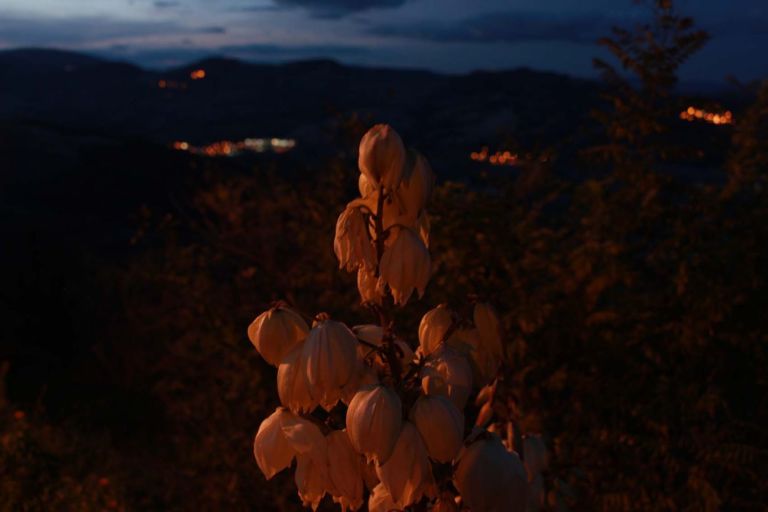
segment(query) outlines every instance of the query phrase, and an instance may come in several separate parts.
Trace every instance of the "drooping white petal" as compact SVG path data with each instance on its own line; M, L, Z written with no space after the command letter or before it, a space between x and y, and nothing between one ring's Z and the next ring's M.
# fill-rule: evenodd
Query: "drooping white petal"
M404 214L415 222L418 218L426 206L431 196L434 185L435 177L425 157L414 150L409 150L406 162L406 171L403 175L402 182L397 190L396 195L404 210Z
M526 511L528 486L524 467L517 454L506 451L499 438L493 434L477 440L463 450L459 457L454 477L454 482L462 497L464 504L473 512L522 512Z
M292 445L286 438L282 429L282 421L292 414L280 406L276 411L262 422L255 437L253 449L255 458L259 467L268 481L278 472L290 466L296 452Z
M358 290L361 298L362 303L370 302L381 305L385 293L383 280L375 276L374 272L361 266L358 270L357 279Z
M305 322L299 314L286 307L279 306L270 309L257 317L250 325L248 329L248 337L252 343L264 359L274 366L278 365L284 357L302 343L306 337L309 329Z
M426 395L418 398L410 411L410 419L416 426L427 448L429 456L438 462L447 463L454 459L462 445L464 429L464 416L447 397L439 395Z
M394 502L402 509L417 502L424 496L435 496L435 483L432 473L432 469L425 446L419 433L415 426L410 421L404 421L399 437L394 450L387 462L382 465L377 466L377 474L387 489Z
M339 261L339 268L345 268L350 272L357 270L360 266L373 270L376 266L376 255L374 246L369 237L365 218L358 207L348 206L341 214L337 221L334 242L334 251Z
M317 402L313 400L310 392L306 369L306 360L303 355L302 347L297 347L292 353L285 357L278 367L277 378L277 383L278 393L281 403L295 413L311 412L317 406Z
M435 351L444 340L446 334L452 326L454 321L451 310L445 305L440 305L426 313L421 319L418 332L420 346L424 355L428 355Z
M379 266L381 278L389 286L396 304L405 305L415 289L422 297L429 279L431 270L431 262L428 250L420 238L412 229L401 227L393 230L394 239L385 250Z
M368 460L374 459L379 463L384 463L390 456L394 448L400 431L402 419L402 408L400 400L397 394L386 386L376 385L362 388L353 398L347 411L346 420L347 431L351 442L357 452L366 456Z
M359 455L353 448L346 431L333 431L327 436L328 450L330 466L330 476L334 489L332 493L335 501L341 504L343 510L349 509L356 510L363 505L363 478Z
M309 333L303 348L303 356L306 360L307 376L312 397L319 402L322 407L329 411L342 398L343 388L349 383L359 370L359 360L357 356L357 341L353 333L344 324L331 320L322 320Z

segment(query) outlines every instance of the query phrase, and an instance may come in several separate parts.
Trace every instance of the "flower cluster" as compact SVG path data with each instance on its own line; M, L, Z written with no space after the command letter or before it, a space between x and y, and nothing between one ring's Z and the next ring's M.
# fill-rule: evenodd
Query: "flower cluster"
M429 227L426 210L435 178L424 156L404 147L399 135L388 125L377 125L367 132L360 143L360 198L349 203L337 221L334 249L341 268L358 273L358 287L363 304L374 313L379 325L360 325L350 328L323 313L308 319L281 302L257 317L248 329L249 338L266 361L277 367L277 385L281 406L261 424L254 440L254 458L267 479L295 464L295 480L302 503L316 509L326 494L344 510L358 510L366 503L371 512L402 510L415 506L438 511L521 511L538 508L544 497L542 472L546 469L546 450L539 436L522 437L514 422L499 415L497 393L505 354L500 321L490 304L475 301L464 315L442 304L424 315L418 328L418 345L398 333L390 315L392 307L405 305L416 290L421 297L430 278Z

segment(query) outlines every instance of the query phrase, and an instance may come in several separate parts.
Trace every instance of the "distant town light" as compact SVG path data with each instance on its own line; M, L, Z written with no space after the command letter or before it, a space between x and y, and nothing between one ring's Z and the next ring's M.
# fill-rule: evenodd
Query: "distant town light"
M513 166L518 163L519 155L516 153L512 153L509 151L497 151L491 155L488 147L484 145L479 152L471 152L470 155L471 160L479 162L487 162L492 165L501 166Z
M201 146L193 146L185 141L176 141L171 144L172 148L179 151L188 151L194 154L199 154L213 157L224 156L231 157L245 152L262 153L269 151L280 154L292 150L296 145L295 139L269 138L248 138L242 141L231 141L227 140L217 141L207 145Z
M195 69L197 70L193 70L190 74L190 78L193 80L200 80L205 78L206 76L206 71L203 69Z
M716 125L730 125L734 122L731 110L719 113L711 112L691 106L686 109L679 114L680 119L685 120L690 122L695 121L702 121Z

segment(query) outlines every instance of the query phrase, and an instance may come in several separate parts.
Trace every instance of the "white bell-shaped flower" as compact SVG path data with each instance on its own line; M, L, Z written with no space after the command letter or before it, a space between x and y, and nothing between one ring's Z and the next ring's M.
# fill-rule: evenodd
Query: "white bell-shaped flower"
M360 455L354 451L346 431L342 430L337 430L330 433L326 438L328 446L328 453L330 464L330 477L333 484L332 494L335 502L340 503L343 512L348 509L355 510L359 509L363 503L363 477L360 462Z
M380 483L374 488L369 497L368 506L369 512L392 512L398 510L398 506L393 500L385 486Z
M426 375L431 371L440 375L447 385L448 396L460 411L463 410L472 391L472 370L471 365L465 356L446 344L443 344L430 355L424 368L422 375Z
M302 413L311 412L318 404L312 397L307 376L307 364L302 347L297 347L294 351L287 355L279 365L277 375L277 387L278 393L281 403L295 413Z
M362 266L368 269L376 269L376 255L375 248L369 237L365 219L359 208L349 205L341 214L337 221L334 242L334 251L339 262L339 268L346 268L347 271L352 272Z
M426 395L418 398L410 411L410 419L416 426L427 448L429 456L438 462L447 463L454 459L462 445L464 430L464 418L462 413L447 397L439 395Z
M440 305L426 313L421 319L418 331L419 341L422 353L427 356L436 350L445 339L446 335L451 328L454 322L451 310L445 305Z
M248 329L248 337L257 350L265 360L274 366L278 365L284 357L303 342L307 335L309 328L300 315L287 307L277 306L259 315L250 325Z
M493 307L489 304L480 302L475 305L473 314L474 322L479 334L482 349L488 351L498 359L502 359L504 355L501 326L498 316Z
M353 398L347 411L346 420L347 431L351 442L357 452L366 456L368 460L374 459L380 464L386 462L394 449L401 428L402 418L402 407L400 399L394 391L387 387L380 385L363 387Z
M403 209L404 214L415 222L418 218L426 206L431 196L434 187L435 177L425 157L414 150L409 150L406 166L406 171L403 176L400 186L397 190L396 195Z
M477 328L471 329L458 329L449 337L448 344L468 356L472 367L474 378L474 383L479 386L483 386L492 380L496 376L500 363L500 359L493 354L490 350L485 349Z
M357 341L354 335L347 326L342 323L331 320L322 320L313 327L309 333L303 347L303 356L306 360L307 372L311 395L325 410L330 410L341 399L343 389L356 374L359 370L359 360L357 354Z
M432 469L425 446L419 433L415 426L410 421L404 421L401 431L393 452L387 462L377 467L377 474L399 509L403 509L417 502L425 495L431 497L435 496L435 483L432 473Z
M365 175L369 181L377 185L385 187L390 190L395 190L399 184L402 177L406 154L403 143L399 135L391 126L384 124L378 124L369 129L360 141L358 164L361 173Z
M290 466L293 459L297 453L292 444L283 433L283 419L292 416L290 412L279 406L276 411L262 422L255 437L253 448L255 458L259 467L268 481L278 472Z
M282 418L282 429L284 435L296 453L297 465L294 477L300 498L305 506L310 506L316 510L325 493L333 490L333 484L330 478L330 473L327 442L317 425L305 419L290 414Z
M393 241L388 242L380 263L380 273L381 277L391 290L395 304L405 305L415 289L420 297L422 297L430 277L431 263L429 252L420 238L413 230L406 228L396 228L390 236L394 236Z
M527 504L527 481L524 467L517 454L506 451L499 438L493 434L485 438L481 438L462 450L454 475L454 482L462 497L463 503L473 512L525 512Z
M364 267L360 267L358 270L357 281L358 289L362 303L370 302L381 305L385 292L384 281L375 276L375 272Z

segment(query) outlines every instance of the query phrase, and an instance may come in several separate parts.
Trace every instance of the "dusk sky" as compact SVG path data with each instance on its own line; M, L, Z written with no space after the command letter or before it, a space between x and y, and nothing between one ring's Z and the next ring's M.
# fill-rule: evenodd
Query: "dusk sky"
M416 67L451 73L524 66L585 76L592 76L591 58L602 53L593 42L616 24L629 25L642 19L644 11L626 0L186 0L0 0L0 49L20 47L51 47L88 51L153 67L175 66L209 55L223 55L255 61L275 62L327 56L344 63L392 67ZM713 37L704 50L682 69L683 80L718 82L730 74L744 81L768 76L768 0L678 0L679 11L692 15Z

